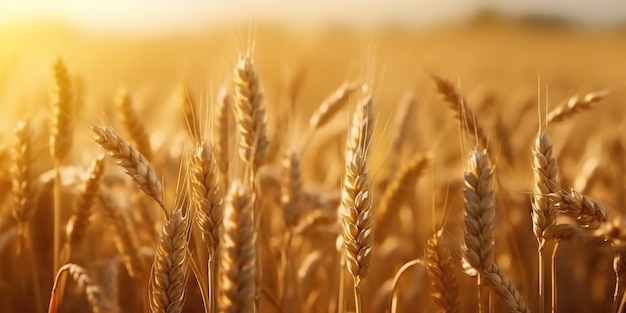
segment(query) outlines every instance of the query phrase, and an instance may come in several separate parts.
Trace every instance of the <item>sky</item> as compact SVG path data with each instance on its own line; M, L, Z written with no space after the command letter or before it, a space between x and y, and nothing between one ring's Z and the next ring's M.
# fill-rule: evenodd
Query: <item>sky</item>
M202 26L229 23L248 19L277 21L294 25L313 26L333 22L341 22L356 25L373 25L393 23L417 27L453 20L469 16L482 8L489 8L502 12L515 15L536 13L572 19L591 25L607 25L626 21L626 1L622 0L455 0L383 0L379 1L339 0L296 1L286 0L178 0L0 0L0 25L7 25L16 21L50 18L60 18L85 29L120 31L155 32L176 29L192 29Z

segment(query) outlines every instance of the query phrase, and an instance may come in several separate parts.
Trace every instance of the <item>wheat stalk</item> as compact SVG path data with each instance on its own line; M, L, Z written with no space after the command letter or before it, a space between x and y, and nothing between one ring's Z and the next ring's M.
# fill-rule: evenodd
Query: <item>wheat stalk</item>
M163 225L158 244L150 278L150 287L149 298L150 312L156 313L157 312L177 313L181 312L185 301L185 292L187 280L187 268L188 264L187 255L187 249L189 238L189 218L183 215L182 210L177 210L171 214L169 218Z
M167 215L167 213L163 199L163 192L161 184L154 171L143 155L133 146L112 130L104 127L92 126L91 129L96 134L95 141L104 149L108 151L109 156L117 160L116 163L126 169L126 174L132 178L142 191L155 200Z
M50 151L55 163L54 194L53 233L53 268L55 272L58 268L61 243L61 213L62 199L60 171L62 162L69 155L73 141L73 127L72 116L74 103L69 74L65 65L61 59L57 58L52 66L54 79L55 83L53 87L52 98L52 116L50 130Z
M558 170L556 158L552 154L552 145L546 132L543 132L538 135L532 148L533 158L533 195L531 203L532 209L531 213L533 224L533 231L538 241L539 291L540 312L544 311L545 298L544 277L544 263L543 250L546 240L552 238L556 224L558 211L554 206L552 202L545 194L551 193L560 189L558 185L559 181L558 174Z
M343 180L342 189L342 203L339 216L342 227L342 233L344 241L343 250L347 268L354 281L354 285L356 312L361 313L361 303L359 291L360 281L367 276L371 262L373 251L373 238L374 236L372 227L373 219L371 184L368 179L368 170L366 162L366 152L360 143L353 155L352 158L346 165L346 172Z

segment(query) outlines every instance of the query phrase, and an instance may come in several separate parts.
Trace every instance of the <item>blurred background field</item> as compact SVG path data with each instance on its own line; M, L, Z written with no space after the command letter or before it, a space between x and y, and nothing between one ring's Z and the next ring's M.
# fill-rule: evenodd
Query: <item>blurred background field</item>
M321 101L344 82L371 80L377 123L373 169L384 167L400 104L407 91L414 93L417 105L404 157L419 152L437 156L417 190L423 221L418 244L403 243L398 255L385 251L394 258L388 271L386 264L376 263L365 293L373 298L378 289L404 262L421 255L424 241L432 234L432 221L441 219L441 211L431 214L431 207L453 206L447 232L457 260L463 225L462 194L459 189L465 155L461 152L458 123L435 91L431 73L456 83L492 137L501 184L500 192L514 208L498 208L498 263L517 285L533 309L536 305L536 241L531 230L529 194L532 178L530 146L539 126L537 101L554 108L573 96L601 90L609 91L604 100L573 123L555 126L550 132L559 157L565 187L574 185L586 160L596 157L604 163L607 177L589 192L620 212L625 211L623 173L614 173L615 154L607 148L612 141L623 143L626 85L626 7L616 0L593 9L580 2L560 17L555 12L567 2L556 1L544 11L528 9L515 0L497 10L491 5L445 1L437 6L417 7L402 1L365 6L365 10L352 10L347 3L334 12L331 1L321 2L319 12L311 3L294 10L289 3L268 3L262 9L242 1L213 12L214 21L203 20L208 9L189 9L159 1L153 10L142 11L143 3L121 4L86 10L82 17L78 5L69 0L58 6L42 5L49 11L33 7L0 4L0 127L0 146L9 147L16 121L29 117L45 140L50 111L50 91L53 83L50 66L55 58L62 57L77 86L81 114L72 118L78 123L71 163L86 164L100 152L89 129L92 124L116 126L114 101L121 87L129 91L150 135L154 150L176 159L188 146L180 100L180 84L187 82L204 113L212 111L219 87L232 80L232 70L238 56L254 43L253 56L265 93L271 135L280 142L276 150L296 143ZM560 275L562 312L583 312L596 307L608 312L612 304L612 251L601 250L598 262L595 254L575 259L589 268L581 270L561 259L561 273L580 271L577 275ZM343 141L327 139L345 134L355 102L315 138L309 151L319 151L332 141L331 157L318 159L318 154L303 155L305 186L331 192L344 169L340 161L323 163L340 157ZM171 160L164 157L159 174L167 181L167 192L173 195L178 167L166 168ZM415 299L429 301L419 287L416 292L403 298L406 313ZM168 11L180 21L189 16L188 24L158 22ZM41 286L42 294L48 296L52 277L45 276ZM474 298L462 301L462 312L472 312ZM190 291L189 308L199 308L198 295ZM473 286L473 281L459 272L460 286ZM566 256L585 246L570 245L562 248ZM19 296L0 306L13 310ZM510 241L515 241L522 256L511 252ZM444 205L446 187L456 191ZM0 268L0 290L6 281L1 275L11 270ZM409 225L405 222L397 234L405 234ZM39 146L40 153L48 153L48 146ZM432 311L432 304L427 304L424 311ZM323 18L306 17L309 12ZM531 1L528 7L542 7ZM371 312L381 307L372 304Z

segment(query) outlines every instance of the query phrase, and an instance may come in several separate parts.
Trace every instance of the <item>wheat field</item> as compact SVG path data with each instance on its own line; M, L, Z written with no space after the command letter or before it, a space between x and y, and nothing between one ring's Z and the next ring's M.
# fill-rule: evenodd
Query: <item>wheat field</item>
M288 30L271 24L152 36L93 34L55 23L35 24L0 30L0 101L3 111L0 120L0 311L6 312L420 312L623 312L626 302L623 280L626 247L621 215L626 208L626 152L624 130L626 68L624 30L585 29L556 23L503 19L491 16L420 31L393 28L362 32L336 25L321 31Z

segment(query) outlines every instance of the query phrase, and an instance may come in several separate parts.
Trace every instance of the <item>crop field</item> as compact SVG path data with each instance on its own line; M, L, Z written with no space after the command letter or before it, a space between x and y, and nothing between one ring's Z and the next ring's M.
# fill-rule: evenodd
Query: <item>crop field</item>
M465 21L411 31L395 26L365 31L337 25L315 30L264 24L145 35L83 31L55 21L0 27L0 312L353 312L626 312L626 226L622 217L626 208L626 29L593 29L545 20L512 19L484 15Z

